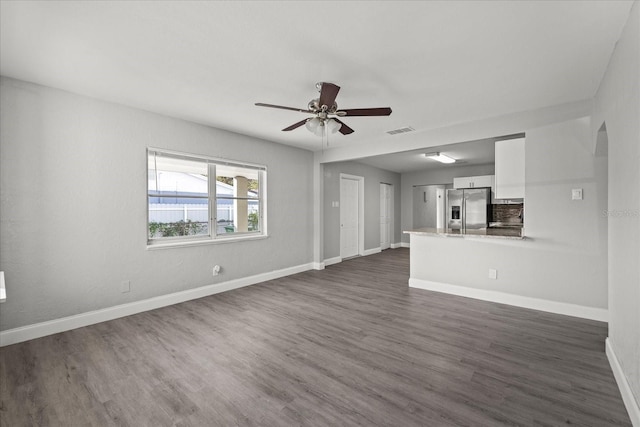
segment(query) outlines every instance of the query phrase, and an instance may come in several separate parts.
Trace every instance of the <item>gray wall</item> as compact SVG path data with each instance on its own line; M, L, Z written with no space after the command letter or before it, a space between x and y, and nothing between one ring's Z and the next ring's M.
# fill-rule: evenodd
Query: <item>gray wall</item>
M496 167L492 164L487 165L461 166L440 168L401 174L401 203L402 209L401 226L402 230L409 230L413 228L413 186L418 185L453 184L453 178L458 177L488 175L493 175ZM403 243L409 243L409 235L403 233L401 237Z
M1 78L0 161L0 268L6 273L7 301L0 306L0 325L3 330L284 268L306 264L312 261L312 179L313 160L311 152L264 141L16 80ZM268 165L268 221L269 239L157 250L146 250L146 146L151 146ZM131 280L131 293L120 293L120 282ZM213 278L211 271L214 264L222 265L222 275Z
M640 5L637 1L633 6L629 20L617 44L595 99L595 112L592 122L592 135L605 123L608 137L609 183L608 225L609 229L609 340L635 397L636 405L640 405L640 216L640 78ZM595 135L591 140L596 141Z
M332 207L332 201L340 201L340 174L342 173L364 177L364 215L364 250L380 248L380 183L384 182L393 185L393 197L394 197L392 234L391 243L400 243L400 174L376 168L372 166L354 162L325 163L324 171L324 260L340 256L340 207Z
M524 224L526 240L510 240L484 239L480 240L411 236L411 277L422 280L501 292L520 296L606 309L607 305L607 219L602 213L607 205L606 176L606 157L595 157L590 148L590 122L584 118L526 131L525 166L526 179L525 196L526 211ZM572 188L583 188L585 200L577 201L571 200ZM498 280L487 279L490 267L498 270ZM420 262L413 262L416 256Z

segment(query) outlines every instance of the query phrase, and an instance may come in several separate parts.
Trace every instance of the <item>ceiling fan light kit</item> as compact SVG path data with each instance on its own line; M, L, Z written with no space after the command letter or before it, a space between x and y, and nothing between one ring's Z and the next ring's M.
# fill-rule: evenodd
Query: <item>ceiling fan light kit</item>
M318 136L323 136L325 133L325 128L329 133L334 134L340 129L342 125L337 121L331 118L327 119L321 119L318 117L314 117L306 120L305 127L311 132Z
M328 130L333 134L337 132L341 127L340 123L334 119L329 119L325 122Z
M344 135L350 134L355 131L336 117L357 116L389 116L392 111L390 107L376 108L349 109L339 110L335 100L341 87L331 83L321 82L316 84L316 87L320 93L319 98L311 100L308 104L307 109L302 109L262 103L257 103L254 105L265 107L282 109L296 111L313 115L313 117L302 120L281 130L286 131L291 131L303 125L311 132L318 136L323 136L325 129L332 133L339 132Z
M305 125L308 130L314 133L315 133L318 128L322 122L318 117L314 117L306 120L306 125Z
M439 152L434 152L436 153L427 153L423 154L428 158L439 162L447 164L455 163L456 159L446 155Z

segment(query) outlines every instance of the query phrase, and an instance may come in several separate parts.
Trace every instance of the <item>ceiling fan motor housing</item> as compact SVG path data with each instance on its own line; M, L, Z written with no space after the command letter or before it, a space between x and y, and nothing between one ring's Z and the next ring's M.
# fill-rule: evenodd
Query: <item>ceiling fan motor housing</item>
M337 110L337 103L334 102L330 109L326 106L321 106L319 102L319 98L317 98L312 100L308 103L308 109L315 113L319 113L324 111L325 113L330 114L335 114ZM325 107L327 108L322 108Z

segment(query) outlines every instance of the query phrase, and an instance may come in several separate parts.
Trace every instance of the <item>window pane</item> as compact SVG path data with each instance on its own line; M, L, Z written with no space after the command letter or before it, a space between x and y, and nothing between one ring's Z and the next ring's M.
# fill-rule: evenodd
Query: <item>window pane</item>
M148 234L150 239L169 237L209 235L208 169L206 161L200 161L181 158L150 152L148 162L149 191L148 198L148 209L149 221Z
M259 205L258 201L249 201L248 204L247 209L248 231L253 232L260 231L260 220Z
M217 203L217 216L216 214L217 222L217 234L225 234L231 232L235 232L234 219L235 218L234 203L233 199L218 198L216 201Z
M149 238L156 238L186 236L209 235L208 220L209 216L207 199L198 198L194 199L186 198L180 198L180 203L173 203L174 198L160 198L149 196Z
M149 156L149 193L165 195L187 195L204 197L208 196L208 171L207 162L170 157L166 155L162 156L159 154Z
M216 165L216 192L217 196L235 197L244 198L252 198L257 199L259 196L259 175L260 171L254 169L223 165Z
M218 219L217 226L217 233L222 235L230 233L260 232L260 223L259 200L251 200L218 198L217 215Z

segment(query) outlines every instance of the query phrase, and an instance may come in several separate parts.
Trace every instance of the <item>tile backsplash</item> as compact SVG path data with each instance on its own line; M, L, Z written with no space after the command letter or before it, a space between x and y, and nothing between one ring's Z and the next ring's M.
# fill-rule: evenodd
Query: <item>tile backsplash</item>
M514 222L518 223L522 222L523 214L523 210L524 204L520 203L518 204L496 204L492 205L492 218L491 222Z

